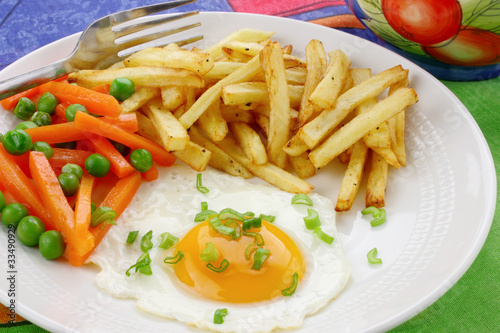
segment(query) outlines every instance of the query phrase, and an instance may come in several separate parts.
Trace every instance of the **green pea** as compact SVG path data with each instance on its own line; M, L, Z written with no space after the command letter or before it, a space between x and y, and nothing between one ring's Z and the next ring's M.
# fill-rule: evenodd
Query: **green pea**
M40 98L37 103L37 109L38 111L47 113L52 116L55 112L55 107L59 104L59 100L52 94L49 92L45 92Z
M133 81L127 78L117 78L112 81L112 82L110 86L109 94L116 98L119 102L123 101L131 96L135 91L135 85Z
M17 227L16 232L17 237L21 243L25 245L30 247L38 245L40 236L46 231L45 225L38 217L32 216L27 216L22 218L19 223Z
M75 149L77 145L77 142L75 141L69 141L71 142L67 142L55 143L55 147L57 148L68 149Z
M121 143L111 140L110 141L113 145L118 151L122 156L126 156L130 153L131 149L131 148Z
M76 175L80 181L83 176L83 170L80 166L76 164L69 163L65 165L64 165L61 170L62 173L70 173Z
M27 208L23 204L19 203L9 203L2 209L0 217L5 226L9 227L9 225L14 225L12 226L17 227L19 223L22 218L28 215Z
M85 165L84 166L86 171L91 175L97 177L104 177L109 173L110 169L110 163L108 159L102 155L95 153L89 156L85 161Z
M6 204L6 202L5 197L1 191L0 192L0 212L2 211Z
M26 129L38 127L39 126L35 123L31 121L24 121L20 123L13 129L19 129L24 130Z
M136 149L131 152L129 158L131 164L137 171L141 172L145 172L149 170L152 166L153 165L153 161L151 153L148 150L144 149Z
M15 109L14 110L14 114L19 118L23 120L29 120L36 110L35 104L28 98L26 97L21 97L16 105Z
M56 259L63 255L64 251L65 251L66 245L63 238L61 232L54 230L49 230L42 233L39 239L39 250L43 257L50 260Z
M80 184L78 178L75 174L71 173L62 173L58 176L58 180L61 187L65 196L68 197L74 196L77 192Z
M52 120L50 114L44 112L38 111L34 113L30 119L30 121L34 122L38 127L50 125L52 122Z
M89 114L89 113L86 108L86 107L80 104L72 104L67 107L65 113L67 121L70 122L74 121L75 117L77 111L80 111Z
M22 155L27 152L32 148L32 140L30 135L23 130L12 130L10 131L6 132L2 140L2 144L5 149L9 154L19 156L17 155Z
M41 152L43 152L47 159L49 159L53 156L54 152L53 148L46 142L42 141L36 141L38 142L34 142L31 150Z

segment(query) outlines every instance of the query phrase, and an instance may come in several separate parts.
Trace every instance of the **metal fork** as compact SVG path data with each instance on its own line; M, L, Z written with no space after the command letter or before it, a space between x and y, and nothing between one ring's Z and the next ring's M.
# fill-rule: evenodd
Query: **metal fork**
M173 41L164 41L164 37L184 31L202 25L198 23L190 24L173 29L166 27L165 23L195 15L198 11L177 14L157 15L149 17L145 16L195 2L197 0L175 0L114 13L97 20L90 24L82 33L75 48L68 57L48 65L18 76L0 82L0 100L12 95L57 78L69 73L84 69L101 69L137 51L149 46L157 46L164 45ZM178 45L184 45L202 39L204 36L195 36L175 41ZM145 17L139 20L134 19Z

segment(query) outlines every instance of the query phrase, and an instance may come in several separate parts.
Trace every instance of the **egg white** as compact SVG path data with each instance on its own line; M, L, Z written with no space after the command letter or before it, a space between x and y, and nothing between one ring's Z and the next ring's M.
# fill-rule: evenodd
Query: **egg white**
M335 226L335 212L331 201L316 194L309 194L320 217L323 231L336 238L331 245L318 239L305 226L303 219L307 214L307 205L291 205L292 194L281 191L266 184L254 184L237 177L230 176L215 170L203 171L203 185L211 191L205 195L196 190L196 172L182 165L175 165L169 168L161 168L158 181L142 184L135 198L89 259L102 268L96 277L97 284L113 296L119 298L135 298L139 309L163 317L173 319L205 329L221 332L267 332L277 328L291 328L301 326L305 316L310 315L324 307L344 289L349 279L351 270L344 254L341 242ZM182 287L172 268L162 262L165 256L172 255L174 250L162 250L157 247L159 234L167 231L181 239L195 224L194 217L200 211L202 201L207 201L209 209L219 211L229 207L241 212L252 211L257 214L276 215L274 223L287 233L298 245L306 262L306 271L297 288L295 294L289 297L277 297L272 300L247 304L237 304L215 301L198 296ZM132 272L129 278L125 273L141 254L140 239L149 230L153 230L153 241L155 245L150 251L152 276ZM228 313L223 324L213 324L214 312L220 308L228 308ZM126 244L127 234L138 229L139 235L133 244Z

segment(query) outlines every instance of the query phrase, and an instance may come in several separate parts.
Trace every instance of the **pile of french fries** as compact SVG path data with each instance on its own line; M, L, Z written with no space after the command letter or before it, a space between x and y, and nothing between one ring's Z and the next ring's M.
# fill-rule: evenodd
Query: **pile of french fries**
M337 212L350 210L359 189L363 174L367 174L366 206L384 207L389 165L399 168L406 165L404 139L405 109L419 100L414 90L408 87L408 72L399 65L374 75L369 68L352 68L350 59L339 49L326 53L320 40L311 40L305 50L305 60L292 55L293 46L280 44L271 39L273 32L242 28L206 49L183 49L175 44L142 50L105 70L86 70L70 74L69 81L90 88L111 82L118 77L127 77L136 83L136 92L122 103L123 113L136 112L140 124L139 134L161 145L195 170L202 171L209 165L232 175L247 178L256 176L285 191L296 193L309 193L314 187L305 180L337 157L346 167L336 206Z

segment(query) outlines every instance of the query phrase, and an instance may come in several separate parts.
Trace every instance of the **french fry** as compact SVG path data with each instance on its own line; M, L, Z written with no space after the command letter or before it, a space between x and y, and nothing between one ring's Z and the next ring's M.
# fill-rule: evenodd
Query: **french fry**
M174 151L173 153L176 157L194 170L199 172L204 171L209 164L211 158L212 152L204 147L201 146L190 140L187 144L185 149L183 150Z
M258 134L254 131L252 127L246 123L242 122L231 122L230 125L231 131L236 140L245 153L251 160L251 162L257 165L267 163L268 160L265 146L263 144Z
M222 114L223 118L229 123L230 122L238 121L240 122L253 123L254 121L254 116L252 112L248 110L244 110L236 106L226 106L225 104L221 103L220 107Z
M279 43L273 43L264 47L260 54L261 66L265 75L271 110L269 117L269 132L267 145L268 157L270 162L284 169L286 164L286 154L282 148L287 142L291 126L290 111L290 99L288 95L288 88L283 57L283 52Z
M368 153L368 149L363 140L359 140L352 146L349 162L342 180L341 186L335 208L336 211L341 212L350 210L353 204L355 198L359 190Z
M132 95L121 103L122 109L122 113L130 113L138 110L144 105L151 100L152 100L160 95L160 89L151 87L139 87Z
M366 207L373 206L380 208L385 207L385 193L387 185L388 177L388 164L385 159L374 152L372 152L370 162L370 166L367 179L367 188L366 192L365 203Z
M184 88L180 86L165 86L161 88L161 96L164 109L165 108L168 110L175 110L179 107L186 102L186 94Z
M124 77L128 78L134 82L138 86L150 87L173 86L183 86L201 88L204 83L202 77L188 70L171 68L155 67L132 67L128 68L124 68L100 70L83 70L69 74L68 81L71 83L75 82L79 85L89 88L99 85L106 84L111 84L115 78Z
M318 168L325 166L330 161L337 156L343 151L360 139L372 128L385 121L418 101L418 98L414 90L409 88L401 88L378 103L368 112L358 115L332 135L319 146L310 152L309 156L314 165Z
M314 165L310 160L307 152L297 156L288 156L288 159L293 170L298 177L302 179L306 179L311 177L316 174L316 169Z
M404 110L388 120L388 124L389 130L391 134L391 147L399 162L401 166L406 166L406 157L404 136L405 130L405 115L406 111ZM408 78L393 85L389 88L389 94L391 94L399 88L408 86Z
M240 29L229 35L223 39L212 45L204 50L205 53L209 53L214 61L221 57L222 53L222 47L227 43L231 41L252 42L260 42L269 38L275 33L273 32L269 32L256 29Z
M238 62L233 62L225 61L223 62L216 62L214 63L214 67L206 74L203 77L205 81L221 80L238 69L244 65L244 63Z
M253 104L269 104L269 96L265 82L243 82L240 83L223 86L221 95L222 99L226 105L245 105L249 106ZM292 85L288 84L288 90L290 101L290 107L294 108L299 106L304 90L303 86L299 85Z
M154 101L149 103L142 108L142 112L148 117L156 128L161 140L161 145L168 151L177 151L185 149L190 139L188 133L171 112L163 107L160 101Z
M227 134L229 130L227 123L223 116L222 112L220 108L220 100L217 100L201 115L197 122L198 126L214 141L219 141L223 139Z

